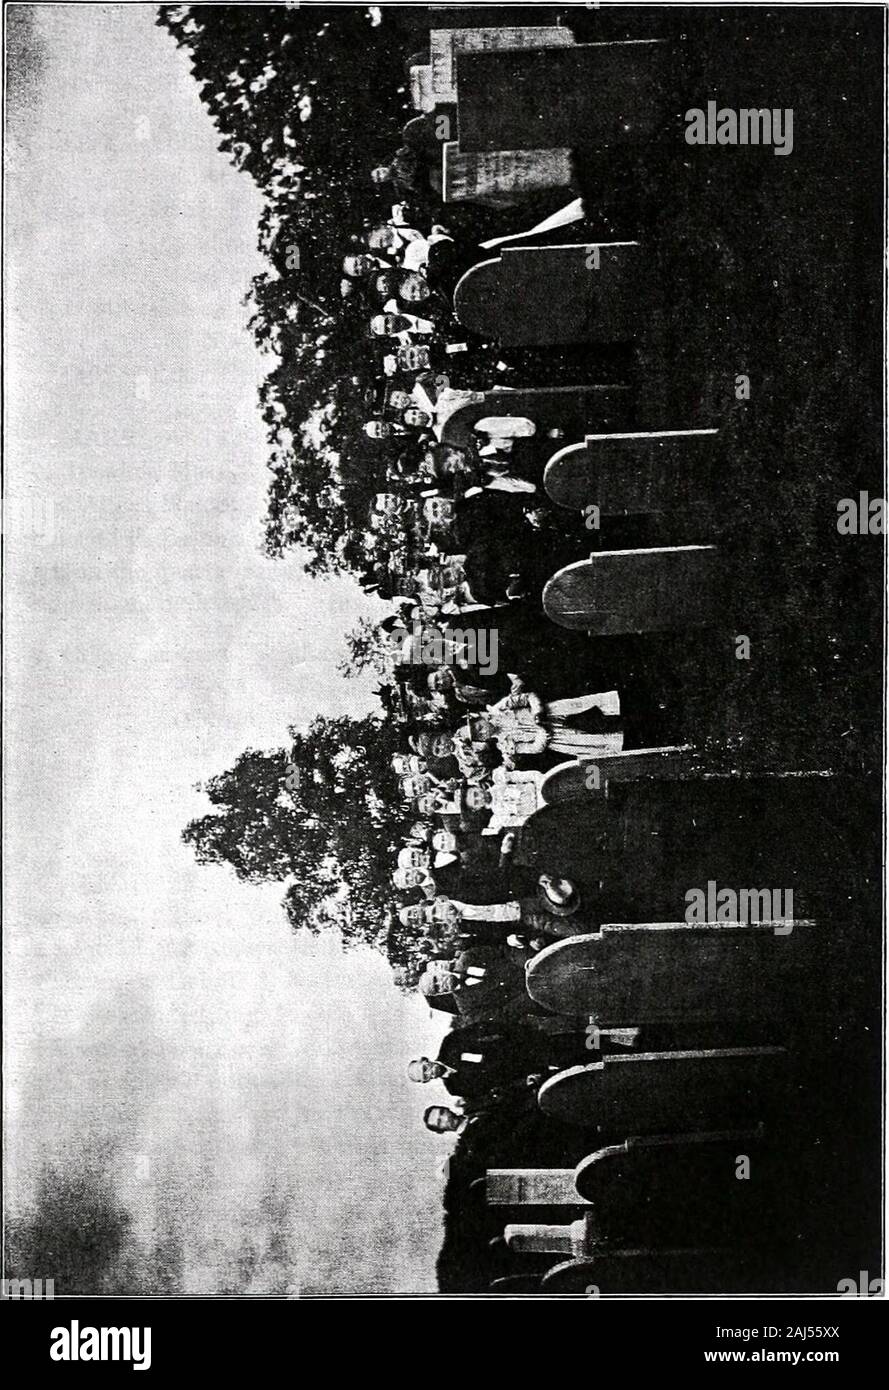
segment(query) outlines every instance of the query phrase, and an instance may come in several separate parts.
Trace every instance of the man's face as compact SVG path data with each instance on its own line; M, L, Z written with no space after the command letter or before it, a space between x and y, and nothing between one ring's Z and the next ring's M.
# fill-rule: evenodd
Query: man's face
M474 741L481 741L490 740L493 736L494 732L491 723L486 719L481 717L476 719L472 722L472 730Z
M429 423L428 417L425 412L416 407L410 407L404 410L403 415L404 423L411 426L422 427Z
M363 254L357 254L344 257L343 266L345 274L354 277L360 276L364 274L372 268L374 263L370 256Z
M389 181L391 174L388 166L378 166L371 170L372 181L376 184L383 184Z
M404 781L409 784L408 800L422 795L430 791L430 782L428 778L421 774L413 774Z
M452 755L454 747L453 740L450 735L444 734L436 734L432 741L432 756L439 758L445 758Z
M441 582L446 586L455 586L461 583L463 579L463 572L461 563L457 561L450 561L441 567Z
M427 1126L436 1133L444 1133L453 1132L459 1127L460 1117L446 1106L431 1107L427 1120Z
M455 835L451 832L444 830L434 832L432 841L434 849L439 853L451 853L455 851L457 843Z
M407 392L400 390L393 390L389 396L389 404L394 409L402 411L410 407L410 397Z
M462 450L448 449L441 459L439 466L447 476L454 476L471 472L471 466Z
M429 524L444 526L450 525L454 521L455 511L453 500L446 498L428 498L424 504L424 516Z
M400 857L403 867L413 870L421 869L425 869L428 863L428 857L425 851L416 847L406 847L401 853Z
M438 693L445 693L452 689L454 685L454 679L450 671L446 669L431 673L428 682L430 689Z
M368 244L374 250L386 250L390 249L395 245L396 239L396 235L393 229L386 227L372 230L368 237Z
M391 427L388 422L375 420L367 422L364 427L366 433L369 438L376 439L383 439L389 437L391 431Z
M470 810L478 811L484 809L487 804L488 793L486 789L471 786L467 789L466 796L466 802Z
M420 276L412 275L404 278L401 289L401 298L407 302L419 303L429 298L430 290L428 285Z
M408 345L399 350L398 357L399 363L405 370L416 371L428 368L429 364L428 350L418 345Z
M425 876L424 870L417 868L409 868L404 871L404 881L407 888L414 888L418 887L423 883Z

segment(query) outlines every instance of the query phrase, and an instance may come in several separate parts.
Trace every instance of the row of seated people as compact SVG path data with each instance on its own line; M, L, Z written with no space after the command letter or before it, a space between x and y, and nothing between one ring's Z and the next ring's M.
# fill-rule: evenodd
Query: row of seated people
M463 1132L492 1108L533 1106L537 1087L549 1074L587 1059L587 1035L574 1024L555 1022L529 1000L524 981L524 965L549 939L578 930L579 895L571 882L512 862L516 828L539 807L540 768L549 759L620 750L619 699L616 690L559 701L544 701L515 675L506 677L508 694L492 699L505 682L494 677L474 686L445 666L430 674L431 696L439 702L439 724L417 729L406 737L410 751L392 756L405 796L422 818L410 828L393 871L393 885L408 899L399 910L401 925L419 933L425 955L417 986L432 1009L450 1014L454 1023L435 1059L420 1058L411 1063L410 1076L416 1082L442 1081L459 1106L429 1105L424 1123L435 1132ZM597 733L577 726L584 717L600 727Z
M542 491L542 462L577 432L575 419L535 418L525 394L513 409L508 394L520 392L522 383L628 382L633 351L590 348L505 349L499 342L486 343L460 325L453 314L452 291L460 274L484 256L484 249L459 226L444 225L433 182L414 176L426 157L405 148L391 166L381 167L371 175L381 190L409 200L392 204L388 215L366 229L343 258L343 294L368 306L369 341L379 363L379 376L369 396L365 434L383 446L395 442L398 454L385 462L385 488L372 507L365 537L370 566L361 583L386 599L422 591L428 606L485 604L538 598L553 568L542 561L545 554L561 564L577 558L589 536L576 521L553 515ZM559 226L572 225L585 214L577 198L538 227L516 226L514 236L560 234ZM470 414L456 439L450 430L454 420ZM415 503L424 513L416 521L409 515ZM415 197L420 189L433 201ZM440 160L440 149L426 154Z
M540 591L557 566L588 555L590 547L580 526L572 535L535 494L537 488L519 476L485 468L483 474L475 470L476 484L459 497L449 497L430 488L431 494L417 499L389 493L376 496L369 527L382 540L377 561L365 577L366 585L375 587L383 598L418 601L427 614L460 612L530 598L538 608Z

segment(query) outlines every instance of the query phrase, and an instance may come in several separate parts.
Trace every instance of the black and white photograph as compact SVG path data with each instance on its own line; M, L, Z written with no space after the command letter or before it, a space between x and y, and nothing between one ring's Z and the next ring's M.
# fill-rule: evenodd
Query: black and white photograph
M286 4L12 3L4 7L3 284L3 1301L44 1301L53 1312L40 1363L112 1361L150 1369L152 1316L166 1302L543 1299L636 1307L706 1301L710 1328L694 1359L840 1363L834 1307L884 1296L885 1170L886 9L884 5L362 5ZM733 1300L751 1300L755 1332L740 1343ZM767 1299L832 1301L778 1319ZM126 1328L103 1307L129 1299Z

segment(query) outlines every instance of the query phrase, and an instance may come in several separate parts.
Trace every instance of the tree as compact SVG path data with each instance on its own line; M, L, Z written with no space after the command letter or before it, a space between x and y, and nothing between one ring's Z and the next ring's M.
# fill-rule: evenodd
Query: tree
M378 623L362 617L354 629L345 635L348 654L336 667L347 678L353 678L365 670L372 671L382 676L392 677L395 660L394 646L391 634Z
M118 1201L111 1182L101 1171L85 1167L66 1173L50 1165L42 1170L31 1210L19 1217L10 1217L6 1231L5 1273L11 1278L54 1278L56 1295L90 1294L121 1292L117 1277L120 1263L132 1236L132 1217Z
M186 826L182 839L193 848L199 863L228 863L241 881L288 883L283 905L294 929L316 932L335 926L347 943L361 941L385 949L391 926L391 870L407 815L390 761L395 744L389 727L372 715L361 720L316 718L304 733L291 728L292 747L269 752L245 751L230 770L213 778L202 787L214 810Z
M262 188L266 203L259 224L259 246L269 263L249 289L250 326L260 348L275 358L260 393L270 448L270 480L265 550L274 558L295 544L307 553L310 574L363 568L367 562L362 539L370 498L382 486L386 460L362 434L365 395L374 371L366 337L367 305L343 302L340 290L342 257L349 248L348 231L361 232L363 222L385 218L391 204L371 182L369 169L391 157L407 114L405 60L428 19L407 9L382 13L381 21L361 7L213 6L161 6L158 21L189 54L202 99L221 137L219 147Z
M267 264L247 292L251 332L271 363L259 397L269 445L269 484L264 549L273 559L299 546L308 574L367 570L378 556L381 541L365 525L373 493L386 489L387 450L364 436L365 400L381 367L368 340L369 304L360 290L342 298L342 260L365 228L390 216L392 197L372 183L370 169L391 159L402 142L401 126L413 115L408 96L407 63L414 52L427 49L432 18L425 6L279 6L161 6L157 20L188 53L201 97L220 136L219 149L258 184L265 198L257 240ZM451 205L424 207L418 215L430 222L445 220L453 232L470 231L473 242L506 228L510 213ZM490 9L491 23L535 22L532 9ZM492 352L484 382L480 354L475 355L472 384L480 389L495 379L496 352ZM462 12L459 7L434 16L442 28L459 24Z

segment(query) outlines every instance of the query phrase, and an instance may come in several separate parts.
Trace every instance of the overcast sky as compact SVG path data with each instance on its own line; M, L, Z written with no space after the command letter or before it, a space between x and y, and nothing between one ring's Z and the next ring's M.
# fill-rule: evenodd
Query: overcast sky
M225 161L183 55L155 24L153 5L13 6L12 43L27 54L9 88L7 128L5 658L5 1061L8 1200L14 1213L26 1209L42 1165L101 1165L134 1219L133 1256L150 1288L155 1246L175 1232L183 1251L181 1285L184 1291L431 1290L440 1235L440 1169L449 1145L422 1130L422 1105L442 1098L405 1081L406 1060L435 1045L442 1029L419 999L399 994L382 959L294 938L280 907L282 887L240 885L224 867L198 867L178 837L187 820L207 809L194 784L229 766L245 747L280 747L289 724L371 708L369 684L338 677L343 631L370 607L355 584L307 580L295 558L273 563L260 554L266 453L255 393L264 367L247 331L241 299L260 264L255 248L260 199L252 182Z

